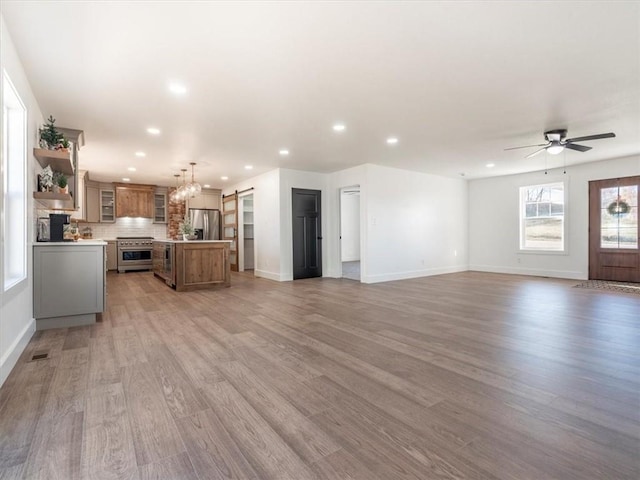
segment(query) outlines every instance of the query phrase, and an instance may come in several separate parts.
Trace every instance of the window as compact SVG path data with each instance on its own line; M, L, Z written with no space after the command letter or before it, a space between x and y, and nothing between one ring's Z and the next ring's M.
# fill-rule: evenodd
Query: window
M520 249L538 251L564 251L565 225L564 213L565 195L563 183L548 184L520 187Z
M4 172L2 230L3 285L5 292L26 278L27 265L26 194L26 109L5 71L3 77L3 96L2 100L3 110L3 162L2 167Z
M638 185L623 186L606 188L600 189L601 206L601 248L626 249L638 249Z

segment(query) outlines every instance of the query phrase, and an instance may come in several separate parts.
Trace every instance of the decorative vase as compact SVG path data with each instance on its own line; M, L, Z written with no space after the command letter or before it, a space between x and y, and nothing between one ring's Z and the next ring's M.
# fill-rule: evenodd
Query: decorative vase
M197 238L197 236L195 235L191 235L183 234L183 240L188 241L196 240Z

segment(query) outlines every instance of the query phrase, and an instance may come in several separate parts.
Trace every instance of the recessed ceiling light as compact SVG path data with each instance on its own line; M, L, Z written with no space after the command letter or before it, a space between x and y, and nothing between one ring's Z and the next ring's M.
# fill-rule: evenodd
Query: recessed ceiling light
M135 172L136 170L136 168L134 167L128 167L128 171Z
M394 145L398 143L398 138L394 137L389 137L388 139L387 137L386 143L390 145Z
M187 89L184 85L177 83L170 83L169 88L170 92L177 95L182 95L186 94L187 90Z
M142 158L142 157L146 157L146 153L142 151L137 151L136 153L135 151L135 156Z
M336 124L332 127L334 131L339 132L343 132L346 128L347 127L343 124Z
M221 176L221 178L220 176L221 180L225 181L228 180L229 177L227 176Z
M149 127L148 129L147 127L147 132L152 135L159 135L161 130L155 127Z
M246 165L244 168L247 170L252 170L253 168L253 166L251 165Z
M486 164L487 169L488 168L492 168L495 167L495 164L493 163L490 163Z
M130 178L124 177L126 178L122 178L122 181L125 182L130 182Z
M278 151L281 156L288 156L290 152L288 152L290 151L286 149L282 149Z
M203 187L205 188L209 188L212 186L209 184L204 184Z

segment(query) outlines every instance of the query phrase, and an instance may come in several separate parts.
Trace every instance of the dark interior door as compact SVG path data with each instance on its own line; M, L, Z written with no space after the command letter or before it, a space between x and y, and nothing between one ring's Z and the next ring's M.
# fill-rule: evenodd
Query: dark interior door
M589 278L593 279L619 281L640 282L640 252L639 247L640 241L638 223L640 196L640 176L593 181L589 182Z
M298 279L322 276L322 252L321 211L321 192L317 190L297 189L293 188L292 193L293 239L293 278Z

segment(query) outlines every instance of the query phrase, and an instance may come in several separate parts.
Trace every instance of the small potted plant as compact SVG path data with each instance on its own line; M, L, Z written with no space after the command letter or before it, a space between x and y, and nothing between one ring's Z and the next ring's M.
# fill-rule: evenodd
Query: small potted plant
M56 172L54 175L54 182L58 188L59 193L68 193L68 180L67 178L64 174L60 172Z
M185 215L182 223L180 223L178 232L183 235L183 240L194 240L198 237L195 234L195 230L191 222L189 217Z

